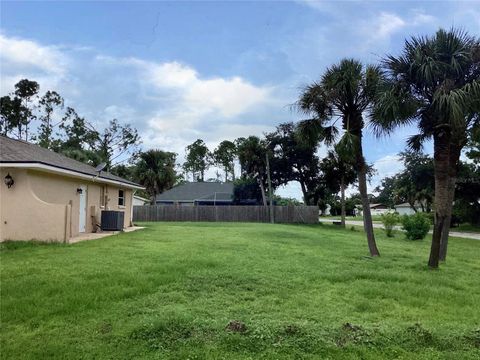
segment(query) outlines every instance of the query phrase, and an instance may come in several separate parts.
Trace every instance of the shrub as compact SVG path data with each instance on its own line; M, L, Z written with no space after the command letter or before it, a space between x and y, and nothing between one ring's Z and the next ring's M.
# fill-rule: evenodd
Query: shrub
M384 228L388 237L393 237L393 233L394 227L399 221L398 214L393 212L389 212L381 215L381 220L384 226Z
M434 223L434 212L426 212L422 214L427 217L429 220L431 225L435 224Z
M418 213L409 216L405 215L402 218L402 222L403 228L406 232L406 237L411 240L423 240L427 234L430 228L430 220L422 213Z

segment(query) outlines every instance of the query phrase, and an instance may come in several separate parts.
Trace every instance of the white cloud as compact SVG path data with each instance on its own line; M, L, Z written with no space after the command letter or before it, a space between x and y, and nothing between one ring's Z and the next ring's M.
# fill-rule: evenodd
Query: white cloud
M194 68L177 62L155 63L133 58L117 59L97 57L101 60L106 60L111 64L116 62L122 64L131 65L139 70L143 74L144 80L160 91L168 90L177 92L176 101L170 105L182 109L182 113L188 112L196 116L214 113L228 118L237 116L256 106L270 101L269 97L273 89L268 87L258 87L237 76L226 78L217 77L203 79Z
M116 58L105 56L97 56L96 60L109 68L128 73L135 79L134 85L139 87L134 90L155 104L151 112L143 114L142 120L144 127L141 133L145 148L154 147L176 152L183 158L185 146L198 138L203 139L212 150L221 141L225 139L233 140L241 136L260 135L264 132L274 130L269 117L254 123L250 121L246 123L242 119L253 113L259 118L257 111L264 112L271 106L281 107L284 103L273 97L274 88L254 85L239 76L203 78L194 68L178 62L157 63L136 58ZM118 107L110 104L103 113L114 114L118 113Z
M373 165L377 173L372 178L369 185L369 192L372 192L374 188L380 184L383 178L392 176L400 172L403 168L403 163L399 155L395 154L390 154L382 157L374 161Z
M399 16L395 14L387 12L382 12L364 20L360 24L360 31L366 40L363 46L378 46L378 41L388 41L391 36L407 25L406 21Z
M2 72L6 69L13 64L17 67L22 68L33 68L48 73L59 75L64 75L67 59L59 49L53 46L44 46L36 42L29 40L10 37L0 34L0 62L2 65Z
M376 25L375 33L378 37L383 38L389 37L389 36L397 31L406 25L406 22L400 17L394 14L382 12L378 18Z
M414 13L411 23L412 25L416 26L435 23L437 20L434 16L430 15L418 10L415 10Z

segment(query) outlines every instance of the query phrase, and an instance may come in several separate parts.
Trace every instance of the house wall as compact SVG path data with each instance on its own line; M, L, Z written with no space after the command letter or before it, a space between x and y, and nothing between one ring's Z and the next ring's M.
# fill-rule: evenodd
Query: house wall
M395 210L399 215L411 215L415 214L415 211L410 207L405 207L401 206L403 207L396 207Z
M390 212L390 209L386 208L374 208L376 209L371 209L371 215L380 215Z
M133 206L139 206L148 205L151 203L147 200L143 200L139 198L133 197Z
M14 168L0 168L0 175L2 180L9 172L16 183L9 190L3 182L0 185L0 241L11 240L67 241L72 237L79 236L80 196L76 189L83 185L87 187L86 200L86 232L92 232L96 230L93 222L100 223L101 208L101 195L103 187L107 203L105 208L109 210L119 210L125 212L125 219L124 228L131 225L133 191L125 188L125 206L118 206L118 191L120 187L103 184L96 182L39 171Z

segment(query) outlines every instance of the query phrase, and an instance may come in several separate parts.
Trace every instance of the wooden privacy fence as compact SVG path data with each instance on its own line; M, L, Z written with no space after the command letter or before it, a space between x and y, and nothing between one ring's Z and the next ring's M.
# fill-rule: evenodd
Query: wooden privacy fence
M133 206L133 221L161 221L224 222L270 222L269 212L268 208L261 206L188 206L163 205ZM298 223L311 224L318 223L318 207L314 206L274 206L274 217L276 223Z

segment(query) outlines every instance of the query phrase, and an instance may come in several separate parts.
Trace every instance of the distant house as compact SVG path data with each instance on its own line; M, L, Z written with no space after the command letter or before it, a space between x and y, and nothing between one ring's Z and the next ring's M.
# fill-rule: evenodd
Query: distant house
M99 172L91 166L27 142L0 136L0 241L9 240L30 240L68 242L72 238L83 233L95 232L101 222L101 214L103 210L119 211L115 227L121 227L121 219L123 215L123 228L130 227L132 220L132 199L135 189L144 189L139 185L104 171Z
M398 214L403 215L411 215L415 214L415 209L408 203L403 203L401 204L395 205L395 210ZM415 206L417 212L423 212L423 209L420 203L416 201Z
M390 211L390 209L387 205L378 203L379 204L370 204L371 215L381 215L386 213ZM361 206L357 206L355 212L356 215L362 216L362 213Z
M207 205L230 205L233 201L233 183L202 182L187 182L164 192L156 197L156 205L179 205L184 206Z
M134 195L133 198L133 206L140 206L147 205L151 203L151 200L137 195Z

